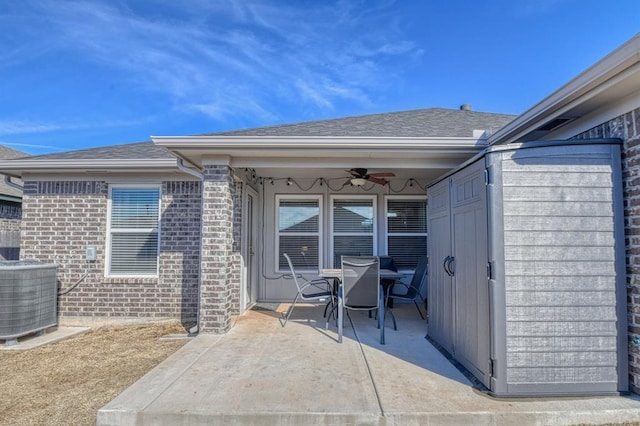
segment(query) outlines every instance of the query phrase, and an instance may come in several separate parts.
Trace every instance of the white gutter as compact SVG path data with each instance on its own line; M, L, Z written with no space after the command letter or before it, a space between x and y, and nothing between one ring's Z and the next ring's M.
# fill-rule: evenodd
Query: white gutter
M95 169L116 170L134 169L139 170L160 169L175 168L177 163L175 159L115 159L85 160L71 159L57 160L18 159L10 160L0 161L0 170L91 170Z
M168 150L176 156L187 159L191 164L200 166L203 161L215 161L220 158L235 167L255 167L258 163L266 166L280 167L276 163L283 160L287 167L340 167L337 163L348 162L352 168L354 161L366 162L367 166L379 162L392 160L404 164L420 161L418 167L425 166L426 161L467 155L471 156L487 146L487 136L483 133L475 137L458 138L424 138L358 137L240 136L155 136L151 138L155 144Z
M204 180L204 175L193 167L186 166L184 163L186 161L182 158L178 156L177 166L180 170L197 178L202 181Z
M24 188L22 187L24 186L11 182L11 178L12 176L7 175L3 175L3 179L5 184L10 187L20 191L22 192Z
M344 137L322 136L246 136L200 135L198 136L151 136L152 141L157 145L170 149L195 149L204 148L229 149L244 149L267 148L273 149L284 148L310 149L327 148L338 149L369 148L386 148L390 150L408 148L420 149L425 148L453 148L458 147L462 148L484 146L488 143L484 137Z

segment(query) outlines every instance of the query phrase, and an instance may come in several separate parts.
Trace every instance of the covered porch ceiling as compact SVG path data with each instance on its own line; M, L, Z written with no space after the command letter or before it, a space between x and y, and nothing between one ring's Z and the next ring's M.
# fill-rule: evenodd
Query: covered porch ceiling
M392 172L397 176L390 178L391 182L411 178L427 183L461 164L487 146L485 138L431 138L349 137L282 137L260 136L244 137L222 136L194 136L180 137L155 136L151 139L157 145L165 148L188 164L199 169L208 164L225 164L238 169L253 169L258 177L285 178L316 178L335 179L348 177L347 169L356 168L367 168L369 173L382 172Z

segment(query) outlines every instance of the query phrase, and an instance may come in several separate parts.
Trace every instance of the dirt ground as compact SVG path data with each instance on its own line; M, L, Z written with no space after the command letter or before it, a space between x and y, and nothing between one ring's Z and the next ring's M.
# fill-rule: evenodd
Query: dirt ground
M0 425L95 425L97 410L107 403L163 360L186 343L187 339L159 341L160 336L177 333L185 334L185 329L177 323L115 328L99 328L54 344L26 351L0 351Z

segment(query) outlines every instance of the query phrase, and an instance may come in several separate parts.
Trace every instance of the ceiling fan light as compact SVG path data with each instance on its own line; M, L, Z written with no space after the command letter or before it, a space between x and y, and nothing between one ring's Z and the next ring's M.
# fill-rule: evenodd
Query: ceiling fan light
M363 178L352 178L351 180L351 184L355 186L362 186L366 184L367 180Z

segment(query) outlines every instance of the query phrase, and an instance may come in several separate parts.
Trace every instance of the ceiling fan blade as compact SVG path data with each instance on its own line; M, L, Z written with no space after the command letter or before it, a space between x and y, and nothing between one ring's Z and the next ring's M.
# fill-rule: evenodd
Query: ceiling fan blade
M351 184L351 178L347 178L347 180L343 183L342 187L346 186L350 184Z
M380 179L375 177L372 177L370 174L367 179L368 180L370 181L384 186L385 185L389 182L388 181L384 179Z
M374 173L371 173L367 176L380 177L394 177L395 175L394 173L390 172L378 172Z
M367 169L363 168L353 168L346 171L355 177L357 177L364 178L367 174Z

